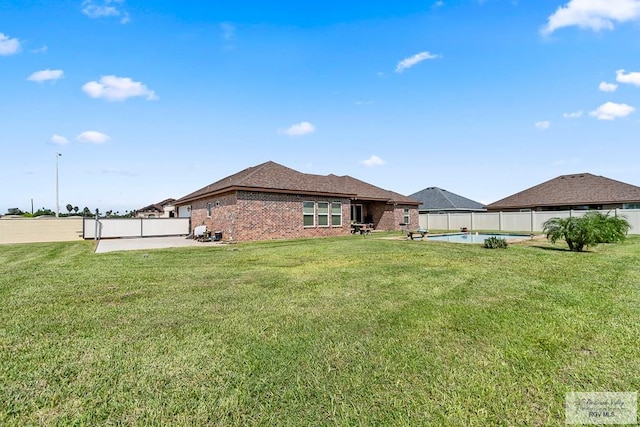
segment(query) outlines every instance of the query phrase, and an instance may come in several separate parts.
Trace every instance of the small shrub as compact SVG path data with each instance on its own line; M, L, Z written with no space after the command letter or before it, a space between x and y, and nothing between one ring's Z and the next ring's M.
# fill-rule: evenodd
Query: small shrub
M493 236L484 240L484 247L490 249L506 249L508 245L507 241L505 238L501 238L494 236Z

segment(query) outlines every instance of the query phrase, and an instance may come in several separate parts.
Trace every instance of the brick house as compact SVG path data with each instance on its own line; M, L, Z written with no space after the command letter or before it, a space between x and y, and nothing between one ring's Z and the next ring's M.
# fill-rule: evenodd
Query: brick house
M404 227L417 229L419 225L418 210L419 202L405 196L372 185L349 176L329 175L325 176L302 173L270 161L231 175L185 196L174 202L179 217L190 217L192 231L196 226L206 225L209 231L221 231L223 240L245 241L333 236L350 234L352 222L373 224L375 230L400 230Z
M132 212L132 218L171 218L175 216L175 207L174 205L175 199L169 198L162 201L136 210Z
M611 179L586 173L563 175L537 185L495 202L487 205L487 211L547 211L596 209L609 210L618 208L627 209L635 209L640 208L640 187Z

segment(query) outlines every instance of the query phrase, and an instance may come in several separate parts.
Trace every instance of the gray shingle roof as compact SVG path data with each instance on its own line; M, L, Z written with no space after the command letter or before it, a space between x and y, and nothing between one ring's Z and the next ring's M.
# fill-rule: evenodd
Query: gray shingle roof
M601 176L593 175L589 173L579 173L581 174L563 175L537 185L495 202L487 206L489 209L526 208L549 206L574 206L640 202L640 187L618 181Z
M485 206L480 203L440 188L436 187L429 187L408 196L421 202L419 209L421 211L485 211Z
M397 193L377 187L349 176L337 176L332 174L326 176L302 173L274 162L270 161L248 168L213 183L179 199L175 204L180 204L226 192L239 190L318 195L327 195L354 198L362 200L373 200L404 204L417 205L417 201Z

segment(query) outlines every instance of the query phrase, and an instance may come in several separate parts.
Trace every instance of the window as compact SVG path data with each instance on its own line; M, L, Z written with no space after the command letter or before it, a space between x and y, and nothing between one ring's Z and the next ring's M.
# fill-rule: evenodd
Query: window
M408 224L410 223L410 209L406 208L404 210L403 223Z
M207 209L207 217L211 217L212 213L212 204L209 202L206 207Z
M318 222L318 226L323 227L328 227L329 225L329 203L327 202L318 202L317 205Z
M342 204L339 202L333 202L331 205L331 225L334 226L342 226Z
M640 209L640 203L626 203L624 204L623 205L623 209Z
M315 226L315 202L303 202L303 227L311 227Z

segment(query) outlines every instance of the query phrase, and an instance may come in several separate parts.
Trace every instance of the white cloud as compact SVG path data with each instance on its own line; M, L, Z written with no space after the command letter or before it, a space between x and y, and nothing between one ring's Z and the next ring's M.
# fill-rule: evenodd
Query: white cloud
M372 155L371 157L367 159L360 162L363 165L367 167L372 167L381 166L385 164L386 162L381 158L375 155Z
M120 23L125 24L130 22L130 17L128 12L122 9L121 5L124 3L124 0L105 0L101 1L95 0L84 0L82 4L82 12L87 16L91 18L120 18Z
M600 120L613 120L617 118L625 117L635 111L635 108L629 105L625 104L621 104L610 102L606 102L608 103L603 104L593 111L589 113L591 116L595 117Z
M85 143L96 144L101 144L105 143L111 139L110 136L103 133L95 131L86 131L81 133L76 137L77 141Z
M158 100L155 92L149 89L143 84L139 82L134 82L131 78L110 75L101 77L100 81L91 81L82 86L82 90L91 97L96 98L102 98L113 101L121 101L131 97L146 97L147 100Z
M11 55L19 52L21 48L19 39L15 38L10 38L4 34L0 32L0 56L6 56Z
M66 137L58 135L59 134L55 134L51 137L51 141L53 144L60 145L65 145L69 143L68 139Z
M616 71L616 80L621 83L633 84L640 87L640 72L630 72L625 75L625 70L621 69Z
M600 83L598 87L600 91L607 92L612 92L616 91L618 86L617 84L605 82L604 81Z
M48 69L35 72L30 75L27 80L37 82L39 83L50 80L58 80L64 76L63 70L53 70Z
M564 113L563 116L564 118L571 119L576 119L582 117L583 113L583 111L576 111L578 112Z
M534 124L536 128L543 130L545 130L549 128L551 124L549 121L539 121Z
M442 56L435 54L433 54L427 51L421 52L410 57L404 59L399 62L396 67L395 71L398 73L402 73L406 69L408 69L425 60L434 59L440 58Z
M48 50L48 46L46 45L44 45L39 48L33 49L30 51L35 54L41 53L43 54L47 52Z
M614 22L620 23L635 20L640 18L640 0L570 0L566 5L557 9L555 13L548 17L548 22L541 30L542 34L548 35L560 28L574 26L591 29L597 31L605 29L610 30L614 29Z
M315 125L305 121L300 123L292 125L288 128L283 130L279 130L279 133L285 134L289 136L301 136L309 134L315 132Z
M222 35L223 39L229 41L231 40L235 37L235 33L236 29L234 25L228 22L224 22L220 24L220 27L222 31Z
M362 105L371 105L375 102L371 100L359 100L354 103L354 104L359 106Z

